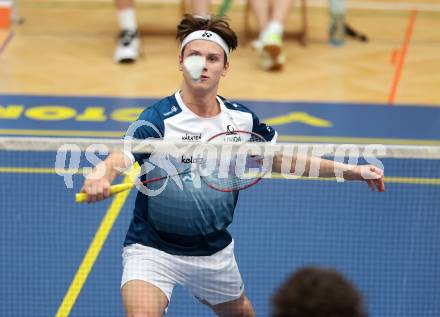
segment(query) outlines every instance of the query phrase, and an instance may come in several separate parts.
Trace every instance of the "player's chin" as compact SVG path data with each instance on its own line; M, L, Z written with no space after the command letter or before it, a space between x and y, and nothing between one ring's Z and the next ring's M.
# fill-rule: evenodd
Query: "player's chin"
M191 85L193 89L198 90L210 90L212 88L212 84L208 81L210 80L199 80L198 82L194 83Z

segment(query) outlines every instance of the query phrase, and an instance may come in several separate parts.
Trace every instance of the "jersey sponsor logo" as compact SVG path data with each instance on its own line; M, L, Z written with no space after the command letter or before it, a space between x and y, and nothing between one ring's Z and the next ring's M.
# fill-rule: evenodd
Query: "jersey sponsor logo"
M232 135L230 136L226 136L225 138L225 142L232 142L237 143L242 142L242 138L238 135Z
M202 134L201 133L197 134L192 134L194 135L186 133L183 137L182 135L182 141L200 141L202 137Z
M181 159L181 163L190 164L201 164L203 163L203 159L201 157L193 158L193 156L187 157L186 157L182 155Z
M229 135L236 134L234 127L231 125L227 125L227 129L226 127L227 133L225 134Z
M226 142L242 142L242 140L240 136L235 130L235 128L231 125L227 125L226 130L226 132L224 140Z

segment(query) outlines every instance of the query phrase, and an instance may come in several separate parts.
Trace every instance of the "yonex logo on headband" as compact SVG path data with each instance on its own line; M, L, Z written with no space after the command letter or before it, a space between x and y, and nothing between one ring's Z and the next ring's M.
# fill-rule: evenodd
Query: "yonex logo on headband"
M186 45L192 41L197 40L204 40L213 42L220 46L224 51L226 53L227 61L229 58L230 50L228 45L223 39L221 36L214 32L206 30L199 30L191 33L186 37L183 40L181 45L180 54L182 54L183 50Z

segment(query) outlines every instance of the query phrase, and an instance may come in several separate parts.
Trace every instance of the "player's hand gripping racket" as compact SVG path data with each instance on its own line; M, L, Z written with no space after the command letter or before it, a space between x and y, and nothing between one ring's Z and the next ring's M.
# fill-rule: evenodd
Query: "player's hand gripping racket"
M143 181L139 180L136 182L124 183L112 185L110 188L110 196L114 196L113 195L124 191L129 190L136 186L138 184L142 184L144 185L160 181L177 176L189 173L191 172L191 168L188 168L183 171L175 174L158 177L153 178L149 179ZM82 192L75 194L75 199L76 203L83 203L87 201L87 193Z
M257 142L267 142L264 138L256 133L245 131L235 131L229 128L229 131L220 133L208 139L208 142L213 144L216 151L209 153L205 153L195 161L198 163L191 164L180 172L175 174L148 179L143 181L139 180L135 183L128 183L112 185L110 188L110 196L131 189L138 184L144 185L193 172L198 174L204 183L211 188L223 192L229 192L241 190L248 188L258 183L268 170L264 163L264 159L271 159L248 149L246 145ZM87 194L82 192L76 194L75 199L77 203L82 203L87 201Z

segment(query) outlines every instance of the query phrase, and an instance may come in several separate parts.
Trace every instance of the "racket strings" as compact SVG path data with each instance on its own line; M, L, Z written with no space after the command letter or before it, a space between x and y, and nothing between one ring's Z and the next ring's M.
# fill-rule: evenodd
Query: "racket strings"
M233 153L226 151L220 154L215 164L214 171L209 175L202 177L209 187L225 192L241 190L256 184L266 172L263 163L264 159L264 155L251 155L245 151L239 151ZM245 131L235 131L220 134L210 140L213 141L228 141L235 140L245 145L246 143L267 142L264 138L257 134ZM206 163L210 161L208 159Z

